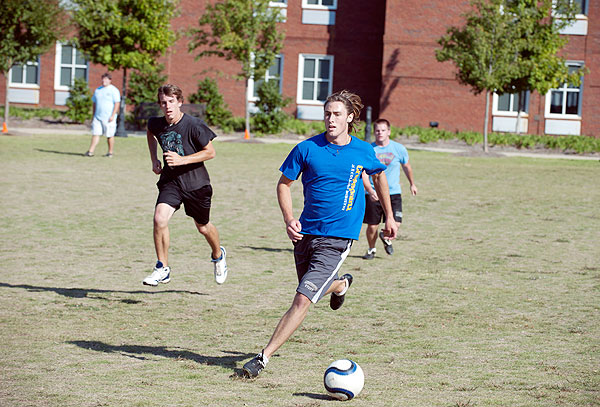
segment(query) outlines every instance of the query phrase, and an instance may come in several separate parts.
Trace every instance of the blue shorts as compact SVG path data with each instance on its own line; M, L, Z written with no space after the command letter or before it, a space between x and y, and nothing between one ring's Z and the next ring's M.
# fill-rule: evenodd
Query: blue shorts
M310 235L304 235L302 239L294 243L294 254L299 284L296 291L302 294L314 303L318 302L325 294L331 285L338 277L338 271L349 253L354 240L343 238L318 236Z

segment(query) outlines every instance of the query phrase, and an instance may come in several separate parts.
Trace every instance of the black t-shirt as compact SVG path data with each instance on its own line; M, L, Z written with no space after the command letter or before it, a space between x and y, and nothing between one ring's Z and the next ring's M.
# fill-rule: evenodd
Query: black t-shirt
M182 156L193 154L202 150L216 135L202 120L186 114L184 114L180 121L173 125L169 125L164 117L153 117L148 120L148 129L157 139L163 151L173 151ZM168 166L163 158L164 165L157 185L160 186L170 181L175 180L184 191L191 191L199 189L210 184L210 178L203 162L173 167Z

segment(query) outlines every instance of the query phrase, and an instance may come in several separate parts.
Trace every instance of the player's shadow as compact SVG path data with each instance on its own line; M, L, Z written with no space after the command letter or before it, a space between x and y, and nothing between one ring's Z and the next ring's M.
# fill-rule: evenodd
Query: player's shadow
M306 397L319 400L338 400L326 394L320 394L304 392L300 392L302 393L293 393L293 396L299 396Z
M65 155L79 156L83 156L85 155L81 153L62 151L53 150L49 150L37 148L34 150L45 153L49 153Z
M236 364L255 355L256 354L245 353L234 351L220 351L228 356L207 356L196 353L189 350L175 347L169 348L161 346L123 345L113 345L97 341L67 341L67 343L75 345L84 349L107 353L117 353L129 357L141 360L148 360L144 355L151 355L169 358L179 360L189 360L200 364L220 366L228 369L236 370Z
M245 246L241 246L241 248L245 248L253 250L259 250L269 252L293 252L293 249L289 248L281 248L265 247Z
M116 301L128 304L136 304L142 302L138 300L128 299L115 299L104 297L100 294L107 293L140 294L148 294L152 295L170 293L181 293L193 295L208 295L206 294L194 291L180 290L164 290L160 291L136 290L127 291L117 290L90 289L78 288L45 287L43 286L34 286L26 284L16 284L16 285L0 282L0 288L18 288L27 290L31 292L54 292L65 297L76 298L86 298L110 301ZM91 296L88 294L96 294Z

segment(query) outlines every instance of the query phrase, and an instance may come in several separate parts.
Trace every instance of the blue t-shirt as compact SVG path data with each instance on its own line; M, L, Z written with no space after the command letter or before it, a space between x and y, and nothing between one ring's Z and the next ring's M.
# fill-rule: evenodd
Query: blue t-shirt
M375 153L380 162L386 166L385 174L388 182L390 195L401 194L400 176L401 164L406 164L409 160L407 149L401 144L390 140L389 144L385 147L379 146L375 143L372 143Z
M324 132L300 143L294 147L280 168L281 173L291 180L297 180L301 173L304 197L304 208L299 220L302 226L301 233L305 234L353 239L358 240L364 215L365 205L364 188L361 179L362 170L370 175L385 170L385 166L376 157L373 148L367 143L355 137L351 137L351 142L344 146L338 146L328 142Z
M108 121L114 109L115 104L121 101L120 92L115 86L111 84L107 87L101 86L96 89L93 95L92 101L96 104L95 108L94 117L102 121Z

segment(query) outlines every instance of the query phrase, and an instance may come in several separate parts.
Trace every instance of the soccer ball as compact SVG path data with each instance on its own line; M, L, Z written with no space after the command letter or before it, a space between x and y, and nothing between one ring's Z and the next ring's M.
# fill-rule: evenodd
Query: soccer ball
M343 359L335 361L329 365L324 374L324 385L328 394L333 397L340 400L350 400L359 394L364 385L364 375L363 371L359 365L351 360L347 359Z

